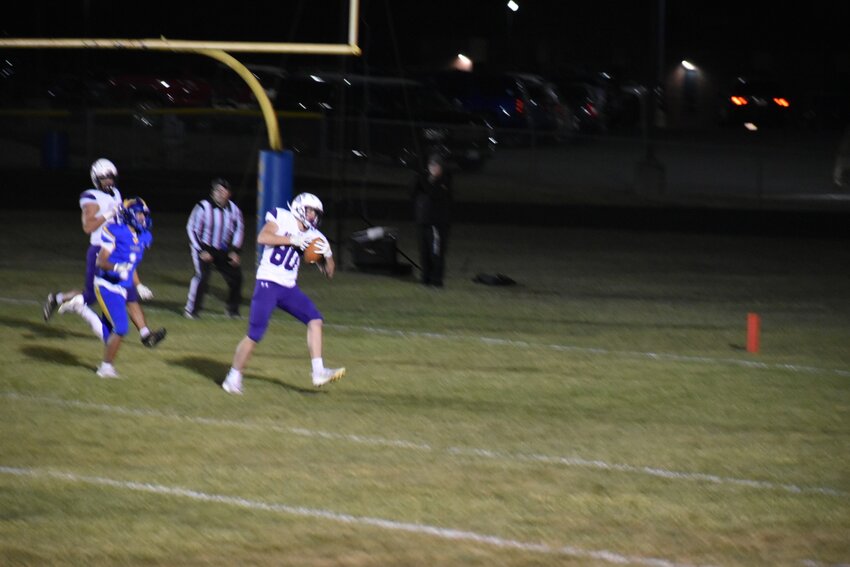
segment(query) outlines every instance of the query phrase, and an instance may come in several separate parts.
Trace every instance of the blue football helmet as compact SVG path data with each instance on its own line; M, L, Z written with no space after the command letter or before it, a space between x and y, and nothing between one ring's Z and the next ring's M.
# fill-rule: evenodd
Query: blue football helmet
M121 216L124 224L133 227L136 231L141 232L149 231L152 226L151 214L149 209L144 200L139 197L132 197L124 200L121 209Z

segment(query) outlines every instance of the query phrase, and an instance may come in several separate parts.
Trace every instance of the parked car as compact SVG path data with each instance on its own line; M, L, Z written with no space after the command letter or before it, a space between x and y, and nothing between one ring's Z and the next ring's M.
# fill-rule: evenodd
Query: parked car
M500 140L510 137L519 141L530 141L533 136L541 136L560 141L571 137L579 129L572 111L561 99L554 85L537 75L518 73L490 73L455 71L445 71L427 75L425 79L457 106L483 117L499 131Z
M720 121L722 125L729 126L747 125L751 128L768 127L779 127L787 125L792 122L795 106L791 96L786 88L776 81L763 79L752 79L739 77L725 94L721 103L720 114Z
M232 69L223 65L218 65L215 71L215 75L212 81L213 86L211 98L213 106L221 108L257 108L258 104L254 95L243 79ZM282 69L271 65L246 64L246 67L262 85L269 99L273 101L277 98L280 83L287 77L287 73Z
M572 111L579 131L583 133L598 133L607 130L607 117L604 96L601 88L586 82L574 81L559 85L559 92L564 102Z
M493 128L481 117L453 106L435 90L416 80L387 77L318 72L293 74L281 82L274 104L277 110L322 113L328 120L326 146L363 159L387 158L406 167L418 167L429 152L438 151L448 160L465 169L479 169L488 161L495 151L496 140Z
M190 107L209 106L211 101L212 89L209 82L202 78L185 76L175 76L167 74L127 74L110 76L107 82L108 95L114 104L130 106L179 107Z

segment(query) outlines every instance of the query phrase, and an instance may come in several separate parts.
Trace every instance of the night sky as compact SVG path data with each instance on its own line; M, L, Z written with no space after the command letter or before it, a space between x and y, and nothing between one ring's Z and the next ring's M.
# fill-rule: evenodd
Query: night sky
M799 81L838 82L850 74L850 41L845 31L850 15L850 2L819 0L790 4L756 1L734 3L699 0L594 0L588 3L565 0L518 0L520 11L511 14L502 0L361 0L360 43L365 56L349 64L391 71L444 65L456 52L469 51L483 64L541 73L558 73L577 68L605 69L639 80L652 75L657 66L657 6L664 4L664 61L671 65L685 57L733 73L757 72L788 76ZM0 31L7 37L104 37L198 39L257 41L342 42L346 41L348 0L299 0L232 3L216 2L71 0L62 2L35 1L15 6L14 17L3 17ZM281 57L241 55L243 59L270 62L338 65L337 58Z

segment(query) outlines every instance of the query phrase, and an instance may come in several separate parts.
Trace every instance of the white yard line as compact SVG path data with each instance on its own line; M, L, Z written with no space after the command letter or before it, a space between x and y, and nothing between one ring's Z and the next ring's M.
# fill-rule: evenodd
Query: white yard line
M84 401L35 396L13 392L1 392L0 397L10 400L75 409L95 410L113 414L171 420L208 426L230 427L243 429L267 431L355 444L388 447L400 449L502 461L507 462L529 462L568 467L586 468L618 473L644 475L673 480L708 483L720 485L741 486L758 489L783 491L796 494L817 494L835 497L847 497L848 493L829 487L809 486L742 478L731 477L699 472L685 472L655 467L606 462L602 460L571 456L515 453L472 447L455 447L441 448L425 443L382 437L353 435L265 423L220 419L171 413L154 409L138 408L92 403Z
M810 374L831 374L850 378L850 370L814 367L804 365L767 363L753 360L682 355L671 353L644 351L630 351L547 343L542 343L482 336L449 334L430 332L407 331L374 327L327 324L324 327L352 331L357 331L406 338L423 338L454 341L465 340L480 342L484 344L498 346L508 346L525 349L535 348L594 355L640 358L662 361L670 361L717 365L734 366L770 370L781 370L793 373Z
M720 358L647 351L631 351L548 343L542 343L483 336L400 330L376 327L334 324L324 324L325 328L407 338L429 339L454 341L465 340L493 346L507 346L523 349L536 348L591 355L646 359L658 361L671 361L697 364L731 366L768 370L779 370L797 374L820 374L850 377L850 370L842 369L815 367L806 365L769 363L754 360L730 358ZM14 304L41 304L34 300L0 297L0 302ZM172 311L146 306L145 311L168 313L174 314ZM226 319L226 315L213 313L204 314L205 318Z
M119 480L95 476L79 475L69 472L18 467L0 466L0 473L23 478L48 479L108 487L114 489L149 493L254 510L278 513L293 516L327 520L341 523L430 536L446 540L465 541L495 547L531 552L599 560L616 564L632 564L656 567L695 567L690 564L676 562L660 558L624 555L608 550L588 550L570 546L555 547L545 544L522 541L457 529L364 516L358 516L321 509L311 508L198 491L190 489L150 483Z

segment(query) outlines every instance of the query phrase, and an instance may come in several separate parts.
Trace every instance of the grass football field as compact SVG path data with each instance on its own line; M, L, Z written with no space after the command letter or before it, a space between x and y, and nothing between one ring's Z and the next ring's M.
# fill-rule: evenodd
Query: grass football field
M454 226L445 290L427 290L410 279L342 270L331 283L304 266L299 282L325 315L325 362L349 368L344 380L318 391L311 386L304 326L278 312L246 371L244 396L229 396L219 386L248 322L223 317L224 282L216 274L203 318L192 322L181 317L191 270L183 214L157 214L154 202L154 244L139 272L157 296L144 305L150 327L166 326L169 337L155 349L145 349L133 329L116 359L120 380L101 380L94 373L103 348L75 314L42 321L41 304L47 292L81 286L86 243L77 212L1 212L0 223L0 565L508 565L793 565L824 566L850 563L850 254L845 241L513 226ZM746 352L746 315L751 311L762 317L760 353ZM507 274L517 286L490 288L470 281L479 272ZM253 250L246 250L245 307L253 289ZM401 225L401 248L415 254L410 226Z

